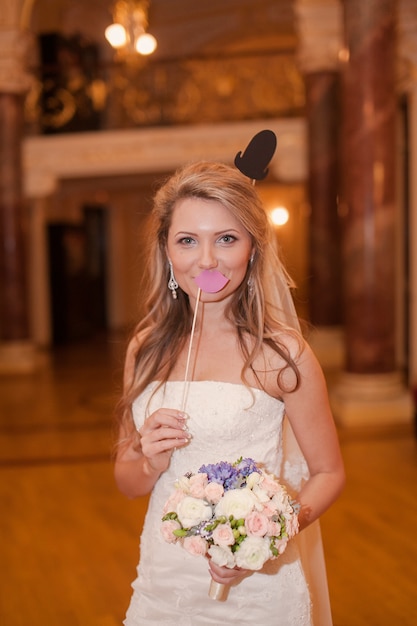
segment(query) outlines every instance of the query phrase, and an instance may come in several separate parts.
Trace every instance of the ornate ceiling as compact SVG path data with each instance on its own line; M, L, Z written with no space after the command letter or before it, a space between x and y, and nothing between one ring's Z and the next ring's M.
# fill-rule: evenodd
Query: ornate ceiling
M58 70L61 82L57 101L58 117L53 109L49 121L49 131L83 130L78 123L68 126L68 119L75 107L94 107L96 120L101 128L125 128L133 126L225 121L301 115L304 107L304 87L300 72L299 37L309 44L301 62L318 60L321 68L327 56L337 57L337 51L330 48L336 41L329 32L325 14L342 8L343 0L212 0L205 2L194 0L150 0L149 30L158 39L158 48L153 57L142 63L118 64L114 62L114 54L104 37L104 30L112 21L112 2L108 0L0 0L0 8L5 2L10 11L14 2L33 6L30 24L33 34L59 33L73 42L60 58ZM398 78L404 83L413 75L407 64L411 57L414 68L417 58L417 0L398 0L401 65ZM32 56L34 69L39 79L29 101L33 128L36 133L40 90L46 86L34 52ZM296 15L301 7L304 14L304 24L310 32L300 33ZM42 93L43 103L53 104L57 94ZM86 49L91 44L94 48L95 61ZM315 48L312 56L311 34Z
M293 0L212 0L208 2L199 2L195 0L151 0L149 16L149 29L158 39L158 49L155 57L161 57L197 54L208 52L220 54L225 50L246 50L255 48L294 49L295 41L293 10ZM104 29L111 21L112 2L108 0L35 0L33 8L32 27L37 32L58 31L69 34L78 32L92 39L105 48Z
M99 54L93 77L88 77L88 98L95 98L94 106L101 108L99 125L106 128L122 128L149 125L224 121L298 115L304 104L304 89L295 58L296 40L292 0L214 0L204 3L193 0L151 0L148 29L158 40L157 52L146 61L115 65L113 52L104 37L104 29L112 20L112 2L100 0L36 0L33 6L31 27L34 34L59 33L69 38L79 35L85 43L92 42ZM53 107L42 120L47 132L86 129L70 121L74 106L80 107L86 104L85 94L71 92L71 86L85 81L80 75L74 80L75 64L70 67L68 54L59 73L73 76L51 94L43 94L43 107L46 102ZM33 105L39 95L40 83L37 92L33 92L31 111L35 122L39 107Z

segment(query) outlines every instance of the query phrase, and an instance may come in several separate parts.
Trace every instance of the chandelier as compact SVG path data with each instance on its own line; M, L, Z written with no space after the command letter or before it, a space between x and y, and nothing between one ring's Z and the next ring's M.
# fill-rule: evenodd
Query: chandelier
M113 10L113 23L105 29L105 37L112 47L117 50L121 56L142 55L149 55L153 53L157 46L157 42L154 36L147 32L148 24L148 20L149 0L116 0Z

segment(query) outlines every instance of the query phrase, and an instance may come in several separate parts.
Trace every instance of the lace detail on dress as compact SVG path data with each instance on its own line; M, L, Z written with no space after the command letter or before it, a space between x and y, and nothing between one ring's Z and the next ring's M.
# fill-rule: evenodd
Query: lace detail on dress
M141 559L138 569L138 576L133 584L134 592L125 622L126 626L146 625L179 626L278 624L282 626L311 626L309 591L299 557L297 542L291 543L282 557L267 563L263 570L251 574L231 587L226 602L216 602L207 597L210 580L206 558L192 556L178 546L165 543L160 534L160 528L163 505L170 494L176 479L188 471L196 472L202 464L237 460L240 456L249 457L264 465L269 472L280 476L283 462L282 429L285 405L259 389L249 389L242 385L210 381L193 381L189 385L185 410L189 416L187 424L192 436L189 445L174 452L170 466L157 482L151 496L141 539ZM137 428L156 409L162 407L177 409L181 407L184 383L171 381L165 384L151 397L157 383L151 384L133 404L133 415Z

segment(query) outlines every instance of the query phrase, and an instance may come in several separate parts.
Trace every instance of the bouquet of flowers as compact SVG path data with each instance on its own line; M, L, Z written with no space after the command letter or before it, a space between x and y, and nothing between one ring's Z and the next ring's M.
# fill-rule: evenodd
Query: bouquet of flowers
M298 532L298 517L299 507L290 498L285 488L272 474L268 474L249 458L241 458L234 463L221 462L202 466L196 474L188 473L176 481L175 490L164 505L161 530L164 539L169 543L178 543L192 555L209 555L216 565L232 568L238 567L250 570L260 570L267 560L276 558L285 551L288 540ZM223 588L216 583L210 588L209 596L220 599Z

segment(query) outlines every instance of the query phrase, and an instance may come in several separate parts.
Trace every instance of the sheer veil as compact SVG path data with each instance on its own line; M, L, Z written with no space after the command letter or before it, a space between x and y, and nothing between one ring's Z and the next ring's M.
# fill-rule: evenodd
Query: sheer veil
M309 587L312 600L313 622L315 626L332 626L332 621L323 548L319 521L316 520L293 539L298 545L304 571ZM270 249L266 251L266 282L265 295L266 299L274 308L275 314L282 323L302 334L291 291L294 284L279 259L274 236L271 240ZM298 444L288 419L285 416L283 428L283 458L281 472L281 477L291 490L298 492L309 475L307 464Z

